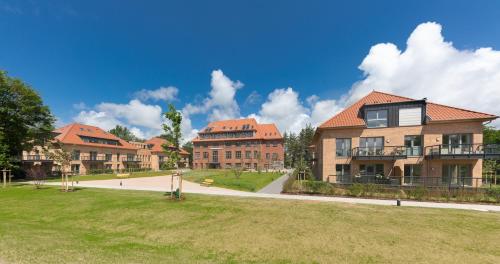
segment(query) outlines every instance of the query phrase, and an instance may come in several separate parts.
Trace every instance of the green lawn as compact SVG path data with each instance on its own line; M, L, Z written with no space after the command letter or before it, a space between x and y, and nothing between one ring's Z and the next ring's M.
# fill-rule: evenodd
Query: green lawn
M473 211L358 205L209 196L187 194L186 201L176 202L167 200L161 193L95 189L84 189L71 193L63 193L52 187L35 191L32 186L0 188L0 263L275 263L496 263L500 263L500 214Z
M274 180L280 177L282 174L277 173L273 172L243 172L238 180L234 173L230 170L222 170L210 169L208 170L192 170L184 174L184 179L190 181L201 183L205 178L209 178L214 180L214 186L238 190L255 192L266 186Z
M104 174L88 175L84 175L74 176L74 180L77 181L81 181L102 180L116 179L123 178L131 178L148 177L157 176L170 175L171 171L151 171L147 172L134 172L129 175L130 176L122 177L118 177L117 174ZM61 178L53 178L46 181L55 182L59 182Z

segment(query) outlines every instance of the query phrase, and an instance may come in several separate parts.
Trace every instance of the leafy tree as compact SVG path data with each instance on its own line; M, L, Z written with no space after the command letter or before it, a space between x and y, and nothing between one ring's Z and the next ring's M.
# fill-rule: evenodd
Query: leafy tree
M61 178L61 190L67 192L69 191L69 183L68 174L71 169L72 153L63 149L60 144L56 143L48 143L44 149L44 154L60 166ZM71 187L73 191L73 178L71 175Z
M164 133L163 137L169 142L173 145L173 147L166 144L162 145L163 148L169 157L167 163L173 167L178 168L178 162L180 158L179 151L180 141L182 136L181 129L182 117L181 113L176 110L173 104L169 104L169 111L164 113L165 118L170 122L163 124Z
M31 150L34 145L41 145L52 137L53 124L55 120L49 109L43 102L39 94L21 80L7 76L6 71L0 71L0 131L2 134L0 145L4 148L3 153L11 157L9 158L21 156L23 150Z
M483 131L483 142L486 144L500 144L500 130L498 130L491 126L484 126Z
M108 131L110 133L126 141L142 141L142 140L135 136L128 128L124 126L116 125L116 127Z

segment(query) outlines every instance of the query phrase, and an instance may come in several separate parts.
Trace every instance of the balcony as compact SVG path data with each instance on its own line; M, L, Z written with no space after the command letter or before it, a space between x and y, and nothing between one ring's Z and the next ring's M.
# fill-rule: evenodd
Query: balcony
M35 154L33 155L23 155L22 158L22 162L52 162L53 160L49 157L45 155L39 154Z
M104 155L81 155L80 154L79 159L77 157L73 157L75 161L76 160L80 160L84 162L104 162L106 159Z
M132 163L137 162L141 162L140 158L136 156L123 156L125 157L121 157L121 161L124 162L128 162Z
M352 158L356 160L389 160L406 159L408 155L408 150L403 146L387 146L383 147L357 147L352 149Z
M449 145L437 145L428 147L426 153L426 157L429 159L496 159L496 160L500 159L500 145L494 144L451 144Z

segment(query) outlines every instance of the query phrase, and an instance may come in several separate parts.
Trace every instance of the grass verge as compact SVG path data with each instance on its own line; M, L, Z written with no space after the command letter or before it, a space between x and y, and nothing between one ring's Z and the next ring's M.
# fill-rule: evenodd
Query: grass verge
M188 194L184 202L169 202L161 193L94 189L84 189L71 193L61 193L55 188L47 187L36 191L31 185L0 189L0 257L8 263L204 263L500 263L500 253L498 246L500 239L500 214L474 211L342 204L208 196Z
M199 183L203 182L204 179L209 178L214 180L213 185L220 187L238 190L255 192L259 190L281 176L282 174L275 172L243 172L240 177L241 178L236 178L235 174L230 170L223 170L211 169L209 170L192 170L184 174L184 179L190 181Z
M114 179L133 178L148 177L159 176L170 175L172 171L148 171L144 172L133 172L131 173L127 176L118 177L118 175L116 174L104 174L86 175L82 175L74 176L74 181L83 181L104 180ZM60 182L60 178L54 178L46 180L49 182Z

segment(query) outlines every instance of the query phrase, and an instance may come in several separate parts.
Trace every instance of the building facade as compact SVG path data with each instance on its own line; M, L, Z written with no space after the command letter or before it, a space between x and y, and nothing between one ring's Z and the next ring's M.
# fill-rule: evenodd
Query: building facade
M131 169L150 169L155 171L161 169L160 160L165 161L165 154L160 146L168 141L157 138L153 138L145 142L128 142L116 136L97 127L75 123L68 125L54 130L54 141L64 150L70 153L72 157L71 168L65 168L75 174L87 174L104 171L125 172ZM22 161L22 165L25 170L36 167L47 172L57 170L59 165L45 155L41 147L35 147L32 151L23 153ZM183 158L179 164L180 167L188 166L186 162L189 153L181 149L180 153Z
M250 170L278 170L283 169L284 159L284 143L282 135L274 124L258 124L254 118L245 119L227 120L212 122L205 128L199 132L197 137L193 141L193 168L197 169L218 168L226 168L241 167Z
M483 144L483 124L498 118L493 115L432 103L425 100L418 100L374 91L319 126L314 137L312 168L316 177L325 181L341 183L386 181L390 183L405 185L421 184L430 185L458 185L477 186L481 184L483 159L499 159L500 150L498 146L488 146Z

